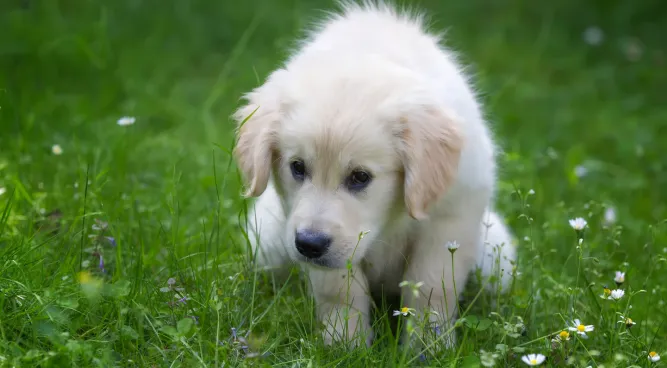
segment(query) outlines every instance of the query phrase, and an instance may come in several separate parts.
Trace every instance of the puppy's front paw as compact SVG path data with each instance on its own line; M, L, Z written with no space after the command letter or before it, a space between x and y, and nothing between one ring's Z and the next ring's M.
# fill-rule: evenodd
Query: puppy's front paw
M324 317L322 321L324 325L322 333L323 340L325 345L330 346L336 343L343 343L352 347L358 347L364 344L369 347L372 343L373 337L373 332L371 326L361 313L352 311L348 314L346 311L348 307L334 307L329 315Z
M448 327L448 324L441 321L432 320L422 324L415 321L418 325L409 330L407 329L403 330L402 342L407 348L412 350L416 354L422 355L426 357L437 354L445 350L452 350L456 348L456 334L454 330Z

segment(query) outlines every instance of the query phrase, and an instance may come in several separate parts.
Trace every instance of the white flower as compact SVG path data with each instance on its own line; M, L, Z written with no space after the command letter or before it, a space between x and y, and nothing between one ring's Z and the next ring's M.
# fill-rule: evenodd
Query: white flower
M569 331L576 332L579 336L583 338L587 338L588 337L586 333L587 332L591 332L595 329L593 325L583 325L579 319L575 319L573 322L572 326L569 326L568 329Z
M449 251L452 252L456 251L460 246L458 242L454 241L449 241L451 242L447 242L446 245Z
M6 194L6 188L2 187L0 187L0 196L4 194L5 192Z
M414 309L406 307L404 307L399 310L395 310L393 313L393 316L397 316L401 315L406 316L410 315L414 315Z
M660 359L660 355L655 352L656 351L651 351L648 355L648 359L652 362L658 362Z
M621 299L624 295L624 290L620 289L614 289L616 290L612 290L610 295L609 298L610 299L617 300Z
M625 273L626 272L616 271L614 280L616 284L620 286L620 285L624 283L625 279Z
M574 230L579 231L583 230L587 225L587 224L586 220L580 217L578 217L574 219L570 219L569 222L570 225Z
M117 124L120 126L128 126L134 124L136 120L135 117L131 117L125 116L118 119Z
M588 174L588 170L585 166L581 165L579 165L574 168L574 170L575 176L578 178L582 178Z
M60 155L64 152L63 151L60 145L56 144L54 145L53 145L51 149L53 154L56 155Z
M596 46L601 44L604 39L604 35L603 31L599 28L595 26L587 27L583 33L583 38L586 43L592 46Z
M544 355L540 354L530 354L522 357L522 361L528 365L531 366L536 366L541 364L545 361L546 357Z
M604 222L607 226L611 225L615 223L617 219L616 210L612 207L610 207L605 210L604 215Z
M531 188L528 192L528 195L534 195L535 193L536 192L532 189Z

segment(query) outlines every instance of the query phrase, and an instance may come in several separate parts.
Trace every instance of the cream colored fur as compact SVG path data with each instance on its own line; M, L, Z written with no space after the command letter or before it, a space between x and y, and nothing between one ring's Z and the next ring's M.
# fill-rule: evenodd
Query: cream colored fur
M246 195L258 198L248 219L250 235L259 268L278 270L296 261L308 272L318 316L325 326L323 337L327 343L363 337L368 344L372 338L369 316L371 305L370 291L382 289L386 293L403 293L405 304L421 313L432 310L439 312L428 316L443 329L457 317L449 242L461 244L454 254L454 278L460 292L471 272L479 265L485 275L501 275L503 288L507 288L515 252L512 237L500 217L491 210L496 178L495 148L474 93L451 52L442 45L438 36L425 32L421 17L402 13L386 5L346 3L341 14L333 14L312 31L281 69L274 71L264 84L244 96L247 102L233 116L240 125L235 157L248 185ZM295 247L295 232L306 227L332 235L333 241L326 255L315 261L306 259ZM372 174L373 180L363 192L353 193L342 184L353 168L362 168ZM303 160L310 174L302 183L291 175L290 164L295 159ZM402 279L422 283L420 298L398 285ZM348 321L344 317L347 307L350 311Z

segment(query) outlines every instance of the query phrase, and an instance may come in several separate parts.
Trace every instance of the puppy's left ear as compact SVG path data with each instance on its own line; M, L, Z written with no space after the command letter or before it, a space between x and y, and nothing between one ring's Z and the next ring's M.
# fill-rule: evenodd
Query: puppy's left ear
M238 123L237 140L233 153L237 163L247 183L247 188L244 194L247 197L256 197L262 194L267 186L271 171L271 166L275 158L278 143L277 132L283 113L284 106L281 102L280 81L285 71L280 69L271 75L265 83L244 96L248 102L233 113L232 117Z
M401 114L397 135L399 139L398 150L403 163L405 174L404 190L405 202L410 215L417 220L427 218L427 211L430 204L438 200L447 190L453 182L457 173L463 142L460 123L457 117L445 109L432 105L423 105Z

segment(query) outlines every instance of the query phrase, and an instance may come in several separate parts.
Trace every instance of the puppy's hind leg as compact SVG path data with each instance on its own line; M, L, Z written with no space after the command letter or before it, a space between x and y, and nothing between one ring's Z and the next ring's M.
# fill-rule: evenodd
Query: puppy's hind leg
M481 237L478 267L481 268L482 277L486 280L492 278L496 280L486 284L487 290L504 292L508 291L512 280L513 268L516 263L516 243L510 231L500 216L496 212L488 211L484 213L481 229Z

